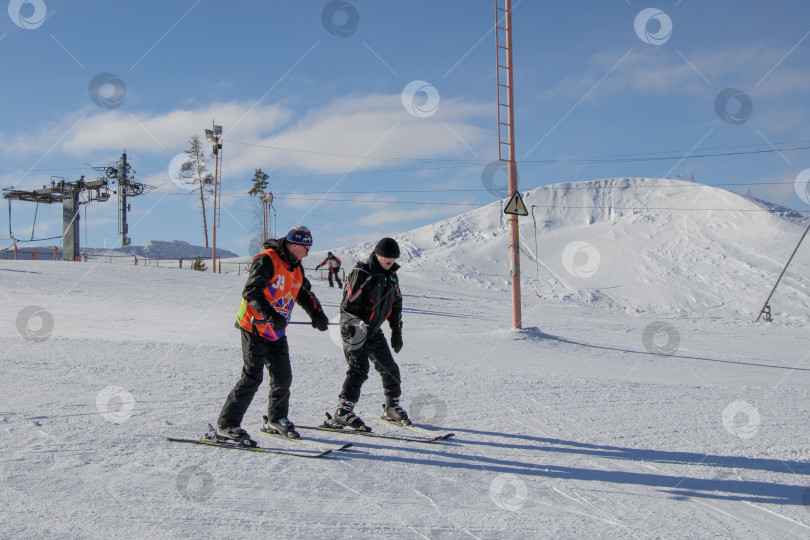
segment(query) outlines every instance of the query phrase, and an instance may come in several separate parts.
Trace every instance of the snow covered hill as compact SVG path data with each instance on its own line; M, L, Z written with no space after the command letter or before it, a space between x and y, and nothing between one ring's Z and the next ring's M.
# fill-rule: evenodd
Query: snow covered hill
M526 192L523 200L533 215L519 219L523 300L532 304L540 295L545 303L569 303L598 306L631 313L708 318L731 317L747 320L756 319L769 293L807 225L807 218L795 211L741 196L719 188L677 180L626 178L550 185ZM402 265L433 281L469 283L478 287L506 290L509 286L508 227L500 202L396 236L403 248ZM806 243L797 254L771 302L775 316L782 321L807 322L810 316L810 243ZM349 268L349 261L366 257L374 245L369 243L336 250Z

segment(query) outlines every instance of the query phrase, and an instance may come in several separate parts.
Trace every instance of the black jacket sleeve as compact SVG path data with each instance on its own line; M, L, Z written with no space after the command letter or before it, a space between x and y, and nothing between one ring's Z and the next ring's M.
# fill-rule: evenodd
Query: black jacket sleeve
M275 276L275 269L271 258L265 254L258 257L254 260L250 268L248 278L242 294L242 296L252 308L256 310L263 319L270 320L275 311L264 295L264 291Z
M394 301L392 307L391 313L388 319L389 325L393 333L401 333L402 329L402 295L399 287L398 278L392 279L394 287Z

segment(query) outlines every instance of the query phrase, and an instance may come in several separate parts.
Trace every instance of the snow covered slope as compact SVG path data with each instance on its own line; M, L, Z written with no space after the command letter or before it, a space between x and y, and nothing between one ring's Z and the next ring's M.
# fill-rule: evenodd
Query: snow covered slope
M528 306L524 313L525 332L509 330L510 310L502 292L449 281L437 282L403 271L405 346L397 356L403 375L403 403L416 420L435 432L454 431L457 438L435 446L309 432L320 443L355 442L355 451L314 460L166 443L161 436L197 438L217 416L242 367L238 332L232 327L245 277L163 267L39 261L0 261L0 524L5 538L501 538L806 538L810 532L810 460L808 328L797 325L739 323L734 320L655 319L569 304ZM323 334L306 325L291 327L289 335L294 373L290 417L299 424L315 424L334 409L345 369L336 329ZM397 431L374 420L384 399L379 378L372 369L356 411L379 432ZM244 426L256 435L268 400L265 382L245 417ZM313 288L335 320L341 292L314 278ZM294 443L260 439L265 446L296 450Z
M541 296L546 303L572 303L596 305L631 313L710 318L723 316L754 320L807 225L807 219L794 211L753 200L718 188L678 180L626 178L550 185L524 193L524 202L533 215L520 218L522 288L527 306ZM402 265L432 281L469 283L480 287L506 290L509 286L508 227L500 202L396 236L403 246ZM807 322L810 316L810 240L798 252L770 305L781 321ZM373 243L337 250L348 269L350 261L367 256Z

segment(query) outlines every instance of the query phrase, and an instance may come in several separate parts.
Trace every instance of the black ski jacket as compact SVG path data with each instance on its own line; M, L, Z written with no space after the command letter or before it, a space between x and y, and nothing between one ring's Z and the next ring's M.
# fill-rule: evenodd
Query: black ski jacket
M341 322L342 328L347 325L352 326L351 321L356 317L365 322L368 328L368 336L373 335L387 319L392 332L401 332L402 326L402 297L396 272L401 267L395 263L390 270L382 269L373 253L366 262L360 262L350 271L344 290L341 306Z

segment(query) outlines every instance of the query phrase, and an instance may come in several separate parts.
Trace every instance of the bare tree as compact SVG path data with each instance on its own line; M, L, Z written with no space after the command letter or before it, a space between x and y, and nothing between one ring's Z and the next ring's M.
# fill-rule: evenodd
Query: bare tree
M206 196L213 193L212 189L206 187L214 185L214 176L208 172L208 157L198 136L194 135L189 140L189 146L185 151L189 159L182 164L180 172L180 177L189 184L199 186L201 207L203 222L203 227L205 238L205 248L209 247L208 233L205 204Z

